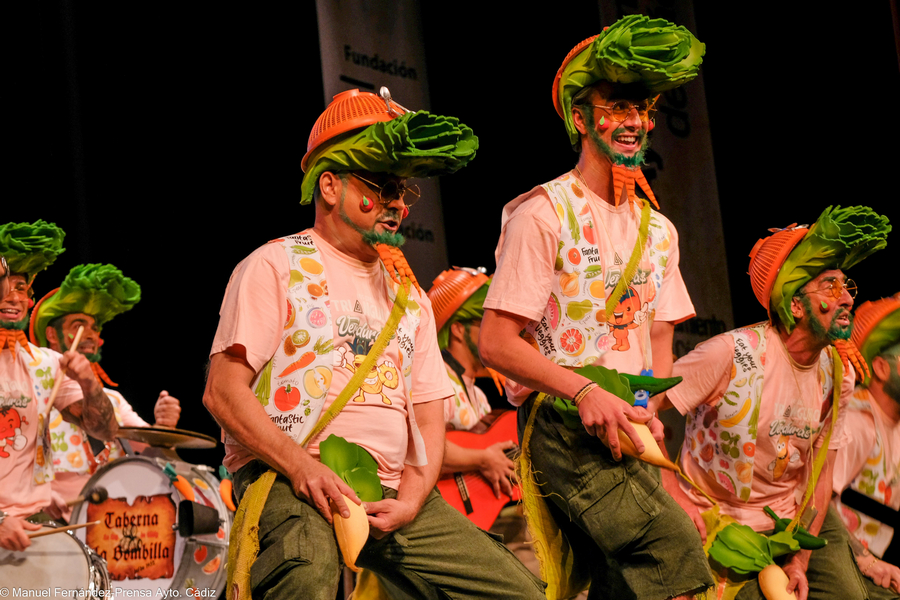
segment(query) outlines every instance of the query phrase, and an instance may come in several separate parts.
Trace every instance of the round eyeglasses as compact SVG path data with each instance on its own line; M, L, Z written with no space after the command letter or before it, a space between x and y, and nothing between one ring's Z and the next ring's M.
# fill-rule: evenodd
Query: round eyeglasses
M411 207L420 197L420 191L417 185L409 185L392 180L388 180L384 185L379 185L369 180L354 173L349 174L362 181L374 189L377 189L379 194L379 201L382 205L386 206L397 200L402 200L407 208Z
M855 299L857 294L857 286L854 280L848 278L845 280L834 279L829 282L828 281L826 286L815 290L801 291L797 293L808 294L818 292L824 292L830 294L834 299L839 300L846 289L852 299Z
M654 103L645 101L636 103L636 104L626 100L620 100L608 105L602 105L590 104L591 107L604 109L612 115L613 120L618 122L625 121L628 117L632 110L636 110L639 117L642 122L646 122L654 118L657 111L654 107Z

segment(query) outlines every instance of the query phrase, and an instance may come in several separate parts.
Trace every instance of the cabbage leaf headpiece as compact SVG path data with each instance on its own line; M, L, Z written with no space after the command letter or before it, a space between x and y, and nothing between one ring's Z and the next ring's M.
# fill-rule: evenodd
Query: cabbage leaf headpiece
M900 303L897 296L865 303L856 310L857 319L854 329L854 342L858 344L859 349L871 372L873 359L900 342ZM872 325L868 332L865 332L867 319L862 316L867 312L872 312L883 315ZM869 385L871 377L866 375L863 384ZM857 333L865 337L860 344L857 338ZM863 322L861 332L859 325Z
M389 121L375 123L363 129L349 132L328 141L312 156L301 186L301 205L310 203L320 175L326 171L343 171L358 170L389 173L402 178L424 178L454 173L474 158L478 145L478 139L470 128L454 117L437 115L422 111L405 113Z
M11 272L29 276L33 276L50 266L65 249L62 246L65 233L53 223L48 223L42 220L38 220L33 223L6 223L0 227L0 254L6 258Z
M771 295L771 303L782 323L790 333L796 325L790 307L793 296L807 283L824 271L830 269L847 270L875 252L885 247L887 235L892 229L887 218L876 213L869 207L857 206L842 208L838 206L827 208L788 256L777 275Z
M36 307L32 318L34 343L43 347L47 347L46 328L51 321L66 314L82 313L93 317L97 325L101 327L115 316L131 309L141 298L141 287L133 280L123 275L121 271L112 265L86 264L73 267L57 290L52 291L40 301Z
M557 77L558 87L554 86L557 96L554 101L557 111L564 120L571 144L576 144L579 136L572 118L572 98L583 88L602 80L620 84L640 83L654 95L683 85L696 77L706 48L686 27L676 25L664 19L652 19L643 15L628 15L615 22L596 37L593 42L564 65Z

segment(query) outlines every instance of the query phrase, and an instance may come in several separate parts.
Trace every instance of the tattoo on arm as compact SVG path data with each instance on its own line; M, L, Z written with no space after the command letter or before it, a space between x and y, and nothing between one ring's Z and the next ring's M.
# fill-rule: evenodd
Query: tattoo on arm
M115 437L118 429L114 411L111 403L101 388L94 392L85 396L83 400L66 408L63 413L67 420L75 423L82 427L88 434L100 440L109 441Z

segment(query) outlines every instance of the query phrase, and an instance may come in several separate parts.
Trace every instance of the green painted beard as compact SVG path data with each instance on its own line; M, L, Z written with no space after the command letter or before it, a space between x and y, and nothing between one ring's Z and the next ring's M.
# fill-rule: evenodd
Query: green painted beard
M18 330L25 331L27 328L29 320L27 316L25 318L17 322L15 322L0 320L0 328L10 330Z
M341 219L349 226L361 235L364 241L371 245L382 243L390 246L401 247L405 242L405 238L402 234L389 232L387 231L379 233L375 231L374 227L369 230L364 229L351 220L344 207L346 191L345 185L341 197L338 212ZM396 220L400 222L399 212L395 209L386 209L385 213L389 215Z
M850 339L852 330L853 316L849 311L840 310L835 313L832 318L827 330L816 317L815 319L811 302L806 294L801 294L799 299L806 310L809 319L810 327L815 336L821 341L830 342L836 340L845 340ZM850 322L849 326L837 325L836 320L846 312Z
M629 167L638 167L644 164L644 158L645 152L649 147L649 139L644 129L641 129L637 134L639 144L641 149L632 156L626 156L620 153L614 152L610 146L602 139L596 129L592 111L585 111L584 114L589 138L599 150L613 162L613 164ZM621 130L625 129L619 126L613 133L613 138Z

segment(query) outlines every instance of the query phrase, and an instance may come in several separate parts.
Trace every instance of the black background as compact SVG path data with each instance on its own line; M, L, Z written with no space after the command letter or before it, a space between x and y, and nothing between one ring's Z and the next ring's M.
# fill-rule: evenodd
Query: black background
M34 284L39 297L56 286L74 264L109 261L142 285L143 301L105 328L104 368L140 413L148 418L160 388L182 400L181 427L217 436L217 427L201 404L206 363L224 287L235 264L264 241L312 225L314 209L298 205L302 158L312 123L324 108L315 3L307 1L266 6L256 3L154 3L108 2L6 3L0 10L0 190L3 221L49 220L65 228L67 251ZM828 13L821 3L700 2L695 2L696 34L708 47L703 69L735 320L740 325L765 318L746 281L747 253L769 227L812 222L828 204L867 204L900 223L896 186L897 94L900 84L890 2L862 1ZM450 264L492 267L501 206L513 197L570 169L575 159L549 97L552 79L564 56L577 42L599 32L601 24L596 2L575 0L525 12L518 3L495 13L497 3L421 3L432 112L459 116L482 140L477 159L455 176L441 179ZM850 272L861 286L857 303L898 292L896 232L888 249ZM188 461L218 464L222 448L182 453ZM671 217L683 238L707 226Z

